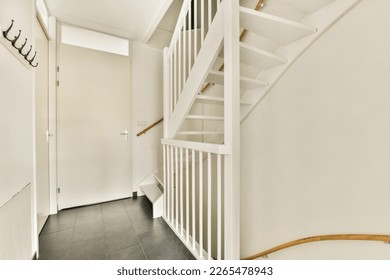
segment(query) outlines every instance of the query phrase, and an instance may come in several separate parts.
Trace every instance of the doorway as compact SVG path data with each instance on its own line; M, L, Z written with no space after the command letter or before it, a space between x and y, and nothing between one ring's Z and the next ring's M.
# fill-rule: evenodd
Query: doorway
M131 129L130 76L130 60L128 56L119 55L61 43L59 47L59 76L58 101L58 179L59 183L58 206L61 209L97 203L129 197L132 195L131 176L131 142L128 133Z

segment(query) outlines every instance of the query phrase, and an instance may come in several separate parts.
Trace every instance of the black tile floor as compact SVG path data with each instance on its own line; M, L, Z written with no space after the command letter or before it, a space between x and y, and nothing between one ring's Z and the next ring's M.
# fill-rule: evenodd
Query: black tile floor
M194 259L192 255L176 236L162 218L153 219L150 203L143 197L138 197L60 211L57 215L50 216L41 232L39 239L40 259L67 260L106 260L179 260Z

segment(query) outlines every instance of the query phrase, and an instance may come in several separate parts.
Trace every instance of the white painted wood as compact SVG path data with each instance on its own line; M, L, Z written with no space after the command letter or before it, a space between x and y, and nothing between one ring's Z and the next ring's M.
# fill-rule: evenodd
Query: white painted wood
M225 119L221 116L214 116L198 115L188 115L186 118L186 119L191 120L200 120L217 121L222 121Z
M195 32L191 32L192 30L192 5L190 2L189 6L188 21L188 30L190 30L190 31L188 35L188 76L191 71L192 67L192 59L193 55L192 44L192 35L193 33L195 37ZM188 233L188 230L187 231Z
M224 259L240 259L240 101L240 85L239 81L240 73L240 67L239 54L240 50L239 43L239 5L238 1L224 1L224 52L225 64L224 95L225 99L224 108L224 113L225 117L224 128L225 134L223 142L231 147L230 154L225 155L224 160L225 160L224 167L225 168L224 179L225 186L224 191L224 213L225 217L224 222Z
M293 65L298 58L303 53L322 35L336 22L355 6L361 0L339 0L325 7L316 13L305 17L302 21L305 25L316 26L318 31L294 43L279 47L276 52L288 60L283 64L278 67L270 69L265 73L260 73L258 77L266 80L270 83L269 87L258 90L258 97L252 100L252 105L247 107L245 111L242 109L241 122L242 124L245 120L254 109L267 95L291 65Z
M196 207L195 203L196 199L196 188L195 181L196 183L195 164L195 158L196 156L195 151L193 148L191 152L192 158L192 178L191 185L192 195L191 193L192 199L192 242L192 249L195 250L196 230Z
M212 64L216 57L220 49L223 35L222 16L221 7L215 17L212 25L213 27L209 33L208 39L204 42L203 46L198 55L197 60L194 65L193 69L188 78L187 82L184 86L179 102L176 104L176 108L168 124L168 137L173 138L185 119L185 116L190 109L208 73L212 66Z
M50 213L50 198L49 175L49 146L50 140L52 134L49 130L49 74L49 46L48 39L37 18L35 20L35 45L36 51L40 54L36 61L40 64L35 70L35 146L36 185L35 187L36 195L37 219L37 232L40 233Z
M145 185L138 186L142 191L152 203L156 202L161 196L162 198L163 193L160 189L157 184L149 184Z
M300 10L304 11L308 13L312 13L317 11L326 6L334 2L336 0L314 0L316 1L310 0L294 0L296 1L292 2L289 0L273 0L273 2L283 3L289 5L290 5Z
M164 170L160 168L154 173L154 177L159 184L164 188L165 185L164 180L164 172L163 174Z
M190 204L189 198L190 194L189 192L190 188L189 183L190 185L189 176L190 178L189 161L189 149L185 149L186 165L185 169L186 171L186 185L185 183L186 189L186 240L188 244L189 242L189 237L190 229L189 231L190 219Z
M175 155L175 175L174 173L175 179L175 195L174 193L175 199L174 205L175 211L175 226L176 230L178 230L179 216L179 159L178 161L179 155L179 149L176 145L176 147L174 147Z
M177 135L220 135L225 133L222 131L181 131L177 133L179 134Z
M249 90L260 88L268 86L268 82L266 82L246 77L240 77L240 86L242 89ZM222 85L224 84L224 72L219 71L211 70L208 75L206 79L207 82Z
M153 208L153 218L157 218L162 216L163 212L163 194L159 188L157 184L150 184L146 185L143 185L139 187L141 191L142 191L152 204Z
M166 138L168 134L168 120L170 116L170 90L171 82L170 84L171 74L171 70L170 72L171 66L170 60L168 57L168 48L164 48L163 55L163 78L164 82L163 83L163 115L164 119L163 124L163 137Z
M50 165L49 169L50 191L50 214L56 214L58 209L57 204L57 187L58 183L57 168L57 103L57 22L55 17L51 16L49 18L49 35L50 39L49 44L49 130L52 135L50 140L51 142L49 146L49 157Z
M198 0L193 0L194 2L194 30L197 30L198 28L198 20L197 22L198 14L198 8L197 10L198 4ZM198 55L198 32L193 32L194 36L194 64Z
M184 190L183 183L183 175L184 171L183 166L183 148L180 148L180 160L179 158L180 166L179 172L180 180L180 186L179 184L180 190L179 188L180 196L180 233L183 237L184 216L183 218L184 213L183 202L183 188Z
M224 105L224 98L220 97L211 96L203 95L199 95L197 96L196 97L196 102L206 104ZM241 99L239 103L242 105L251 105L252 103L252 102Z
M165 145L163 145L163 186L164 190L163 195L163 216L166 217L167 217L167 193L168 185L167 187L168 178L167 174L169 174L167 158L167 148L169 148Z
M258 34L265 37L275 41L281 45L285 45L292 42L302 38L316 32L316 29L297 22L292 21L282 18L268 14L243 7L240 7L240 26Z
M222 174L221 157L222 157L219 153L217 156L217 209L217 260L221 260L222 258Z
M171 215L170 219L172 224L174 223L174 191L175 181L174 176L175 172L174 161L174 148L172 145L170 148L171 153L170 157L171 157L170 161L171 171L171 175L170 194L170 211Z
M171 139L162 139L161 142L164 145L170 145L176 147L189 148L187 149L195 150L217 154L226 154L230 152L230 147L226 145L203 143L188 141L183 141Z
M120 134L131 129L130 104L130 85L127 80L130 75L130 58L67 45L60 45L60 84L58 98L59 109L58 120L59 127L58 150L59 186L61 190L59 197L59 209L108 201L132 196L131 179L131 142L126 140L126 136Z
M203 159L203 152L199 150L199 176L198 180L199 190L199 203L198 207L199 217L199 221L198 225L199 229L199 255L202 260L203 256Z
M178 57L178 90L177 97L179 100L182 93L182 67L183 69L182 60L182 39L182 32L179 33L178 45L178 49L177 53ZM177 100L176 101L177 103Z
M202 0L201 1L201 9L200 7L201 16L200 21L201 19L201 27L200 25L201 31L201 49L204 41L205 35L205 14L204 16L205 12L204 3L206 1Z
M268 52L250 45L240 42L240 63L241 63L253 66L260 70L267 70L278 66L287 63L287 60Z
M212 259L211 254L211 248L212 236L211 232L212 230L211 226L212 216L211 210L212 204L212 191L211 193L212 185L212 172L211 157L211 153L207 153L207 254L208 261Z

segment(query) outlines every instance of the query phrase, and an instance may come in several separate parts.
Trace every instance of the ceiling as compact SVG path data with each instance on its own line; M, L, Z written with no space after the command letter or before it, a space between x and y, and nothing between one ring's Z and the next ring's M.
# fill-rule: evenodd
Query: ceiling
M59 21L69 24L101 32L144 42L148 42L166 12L170 6L173 0L45 0L50 15L56 16Z

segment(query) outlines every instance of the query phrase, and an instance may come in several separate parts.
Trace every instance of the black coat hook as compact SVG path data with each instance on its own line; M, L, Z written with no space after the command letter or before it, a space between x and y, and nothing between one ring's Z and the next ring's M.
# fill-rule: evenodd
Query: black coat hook
M12 28L14 23L14 21L15 20L11 19L11 24L6 31L3 31L3 34L4 38L11 42L11 41L13 41L8 38L8 34Z
M24 55L23 55L26 61L27 60L28 62L28 57L32 49L32 45L30 45L30 48L28 52Z
M16 48L19 52L19 53L23 55L22 51L27 42L27 38L25 38L25 40L23 44L22 44L20 48Z
M14 36L14 39L11 40L9 37L9 33L11 30L14 24L14 20L12 19L11 18L11 23L7 30L3 31L2 32L3 35L5 39L9 41L12 45L25 59L31 66L35 68L36 66L37 68L38 64L37 62L34 66L33 62L36 56L37 52L36 51L34 55L30 60L28 57L30 54L32 50L32 45L30 45L30 47L26 54L23 54L23 50L27 43L28 39L26 37L25 40L19 47L16 46L17 42L21 35L21 31L20 29L18 35Z
M10 42L12 42L12 46L16 48L17 48L16 45L16 43L19 38L21 34L21 30L20 29L18 35L14 37L14 39Z
M34 66L32 63L34 60L36 56L37 52L35 52L34 56L29 60L28 61L31 66L35 68L36 66L37 68L38 64L37 62Z

